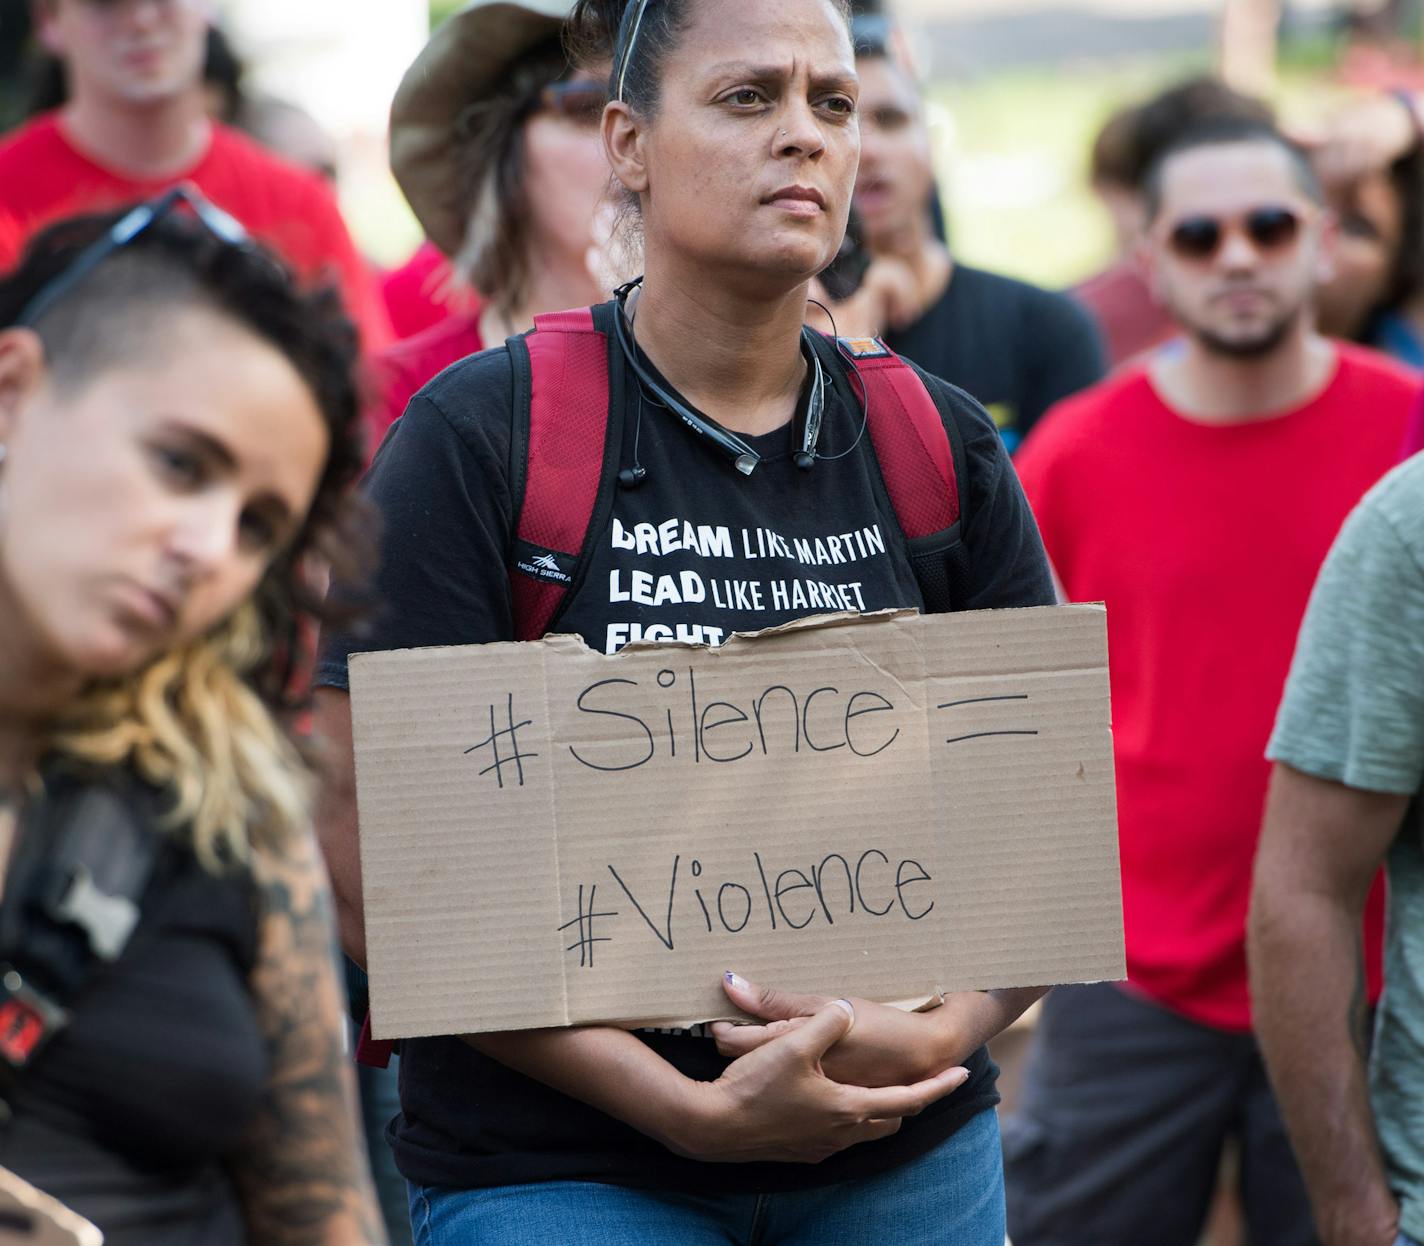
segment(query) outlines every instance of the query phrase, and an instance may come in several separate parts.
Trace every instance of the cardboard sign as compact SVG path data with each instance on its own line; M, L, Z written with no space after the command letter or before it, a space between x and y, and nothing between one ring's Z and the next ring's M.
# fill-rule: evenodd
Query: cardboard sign
M607 658L574 639L358 654L350 662L373 1034L387 1038L593 1023L672 1025L734 1015L719 986L725 970L789 989L908 1002L942 991L1113 979L1124 975L1104 610L1074 606L930 616L904 613L797 624L711 648L639 645Z

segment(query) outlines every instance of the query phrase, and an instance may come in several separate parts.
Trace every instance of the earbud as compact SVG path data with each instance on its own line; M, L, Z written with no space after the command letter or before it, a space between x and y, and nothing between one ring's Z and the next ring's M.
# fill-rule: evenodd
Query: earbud
M805 450L800 450L795 453L793 457L793 461L800 470L807 471L811 470L815 463L815 455Z
M620 488L627 490L635 489L643 483L648 475L646 469L640 465L635 465L634 467L621 469L617 475L617 482Z

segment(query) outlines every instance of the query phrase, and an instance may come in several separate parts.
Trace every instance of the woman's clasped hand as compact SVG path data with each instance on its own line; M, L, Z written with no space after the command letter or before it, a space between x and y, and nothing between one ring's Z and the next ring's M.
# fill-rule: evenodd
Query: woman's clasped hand
M715 1082L693 1082L691 1111L673 1132L672 1148L689 1157L711 1162L783 1161L816 1163L856 1143L886 1137L898 1131L903 1117L912 1116L965 1083L970 1073L958 1065L904 1084L888 1084L882 1079L869 1086L836 1080L826 1065L836 1061L842 1043L849 1044L840 1060L849 1071L859 1063L860 1045L849 1040L860 1029L858 1006L876 1014L871 1028L884 1025L879 1006L838 999L827 1001L810 1015L776 1023L780 1027L744 1027L762 1033L739 1053L718 1040L724 1054L740 1055ZM733 1031L737 1028L718 1022L718 1030ZM872 1050L882 1040L871 1038Z

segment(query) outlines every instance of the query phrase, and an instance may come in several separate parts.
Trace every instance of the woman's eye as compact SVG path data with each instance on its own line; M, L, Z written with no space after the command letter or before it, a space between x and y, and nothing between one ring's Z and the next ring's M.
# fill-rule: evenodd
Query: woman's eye
M762 102L763 96L756 88L744 87L736 90L728 96L729 102L741 107L749 107L754 106Z
M277 533L273 525L266 517L255 511L244 511L239 520L240 537L243 545L249 549L264 550L271 548L277 543Z
M161 472L171 480L188 487L196 486L202 482L204 470L203 464L199 457L187 451L175 447L155 446L151 452Z
M854 101L845 96L832 96L822 101L822 107L838 117L848 117L854 114L856 110Z

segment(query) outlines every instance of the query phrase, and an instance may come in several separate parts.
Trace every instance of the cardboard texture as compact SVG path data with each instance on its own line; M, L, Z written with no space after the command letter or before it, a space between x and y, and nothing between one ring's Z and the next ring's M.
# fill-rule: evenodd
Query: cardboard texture
M679 1024L734 1015L719 986L724 970L790 989L908 1002L946 991L1122 978L1124 971L1104 612L1100 606L1068 606L930 616L841 617L733 639L719 649L647 644L607 658L566 635L538 642L356 654L350 661L373 1034L390 1038L588 1023Z

